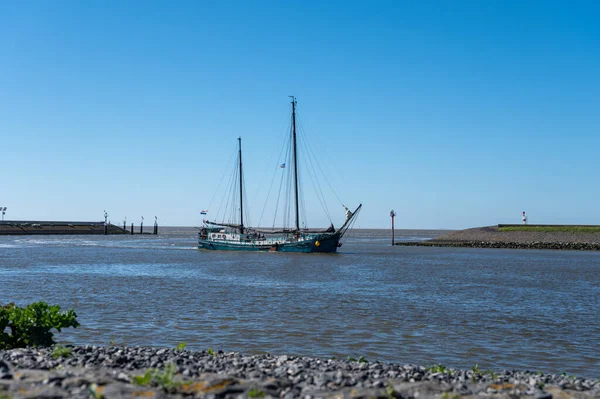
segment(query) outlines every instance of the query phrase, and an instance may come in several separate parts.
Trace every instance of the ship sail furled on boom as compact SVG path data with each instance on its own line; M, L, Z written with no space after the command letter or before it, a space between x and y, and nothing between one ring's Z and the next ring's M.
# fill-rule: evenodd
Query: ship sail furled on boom
M246 213L247 207L243 171L241 138L238 138L237 158L230 182L228 193L219 206L218 216L223 205L225 206L224 217L221 222L204 220L204 226L200 229L198 245L199 249L287 252L320 252L329 253L336 252L341 245L340 241L349 228L353 225L362 206L361 204L353 211L342 204L346 211L346 219L337 230L331 221L318 179L315 190L320 195L319 200L330 220L330 226L326 228L308 228L305 219L301 221L301 212L306 217L304 198L302 193L299 169L299 145L296 115L297 100L291 95L291 126L289 138L291 144L286 153L285 162L277 163L287 177L285 185L282 177L274 212L273 224L272 228L250 227ZM279 227L275 227L280 204L284 210L279 214L283 220ZM308 143L304 143L304 152L311 153ZM311 165L313 174L317 174L315 167Z

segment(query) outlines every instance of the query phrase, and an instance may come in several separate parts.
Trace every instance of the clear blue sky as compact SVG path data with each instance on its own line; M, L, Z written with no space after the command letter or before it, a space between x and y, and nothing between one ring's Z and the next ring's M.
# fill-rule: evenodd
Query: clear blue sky
M520 212L526 210L532 223L600 223L599 189L600 109L600 3L573 1L326 1L87 1L5 1L0 9L0 205L8 206L8 219L101 220L106 208L112 222L148 220L158 215L163 225L198 225L240 135L244 142L248 196L264 189L266 161L279 146L289 119L289 95L297 95L300 120L317 148L325 151L324 166L333 165L332 183L348 205L365 204L357 225L376 228L389 227L389 209L396 209L398 228L460 228L520 221ZM330 209L338 225L344 218L343 208L333 203ZM328 224L317 212L309 208L311 225ZM253 206L254 221L263 206Z

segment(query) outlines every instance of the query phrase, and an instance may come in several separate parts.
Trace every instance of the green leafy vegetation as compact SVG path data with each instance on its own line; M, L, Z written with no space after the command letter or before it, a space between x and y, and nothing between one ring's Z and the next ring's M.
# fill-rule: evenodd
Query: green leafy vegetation
M495 372L488 370L487 369L484 373L485 375L489 375L493 380L497 380L498 378L498 374Z
M176 350L184 350L187 345L187 342L183 342L181 343L176 346Z
M349 356L347 356L347 360L350 361L361 363L368 363L368 360L363 356L361 356L357 359L353 357ZM333 359L335 359L334 357Z
M96 399L103 399L104 397L101 392L101 390L99 386L95 383L93 383L89 386L88 390L91 397L91 398Z
M212 347L208 349L208 354L212 356L215 356L215 352L213 351Z
M176 373L177 369L174 363L167 363L162 371L154 369L148 369L144 375L140 376L134 376L133 379L134 383L141 386L147 385L158 386L168 391L173 389L181 384L173 380Z
M546 226L524 225L519 226L511 226L499 227L499 231L504 232L564 232L576 234L577 233L600 233L600 226Z
M482 372L478 364L475 364L471 369L473 373L472 377L471 375L471 380L472 382L476 382L477 378L475 377L480 376L486 376L484 375L490 376L493 380L497 380L499 375L495 372L488 370L486 370Z
M72 352L71 348L63 347L59 345L57 345L54 349L51 355L53 359L57 359L63 357L70 357Z
M265 392L257 388L254 388L248 391L248 397L251 398L261 398L265 397Z
M385 389L386 389L386 391L387 399L393 399L395 398L393 385L389 382L388 382Z
M444 366L440 364L436 365L432 365L434 366L425 367L428 372L437 373L449 373L449 369Z
M46 302L40 301L31 304L25 307L18 307L13 303L0 307L0 349L8 349L21 348L31 346L50 346L54 344L52 328L59 332L62 328L73 327L77 327L80 325L76 319L76 314L74 310L70 310L65 312L60 312L60 307L56 305L50 306Z

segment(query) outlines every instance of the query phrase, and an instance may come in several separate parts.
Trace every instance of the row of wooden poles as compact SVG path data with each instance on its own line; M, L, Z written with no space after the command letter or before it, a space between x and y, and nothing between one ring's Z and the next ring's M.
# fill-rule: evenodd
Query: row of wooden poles
M156 221L153 227L153 235L158 235L158 224ZM108 236L108 223L104 223L104 234ZM134 235L134 225L135 224L131 223L130 235ZM143 223L140 224L139 234L144 234L143 231ZM123 222L123 230L127 231L125 222Z

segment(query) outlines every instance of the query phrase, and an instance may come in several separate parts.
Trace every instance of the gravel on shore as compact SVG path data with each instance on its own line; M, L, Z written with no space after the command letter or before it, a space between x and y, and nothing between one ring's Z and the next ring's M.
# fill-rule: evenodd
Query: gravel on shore
M531 231L502 231L496 226L488 226L451 232L430 240L418 242L397 242L396 245L409 246L433 246L456 247L491 248L537 249L587 250L600 251L600 233L543 232Z
M440 366L427 368L422 366L369 362L362 358L357 361L289 356L258 355L248 356L238 353L133 347L70 346L65 349L49 348L30 348L0 351L0 398L115 398L130 397L175 398L190 397L211 398L419 398L457 399L462 397L501 398L569 399L600 398L600 381L572 376L513 370L497 372L447 369Z

